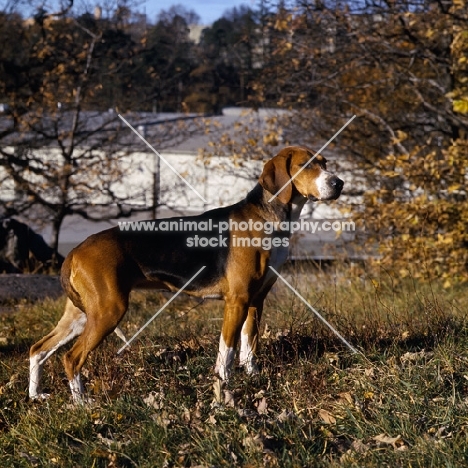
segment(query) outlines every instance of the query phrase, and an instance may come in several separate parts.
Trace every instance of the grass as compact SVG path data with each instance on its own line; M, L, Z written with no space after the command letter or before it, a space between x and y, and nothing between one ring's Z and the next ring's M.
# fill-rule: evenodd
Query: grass
M62 467L215 467L228 466L261 467L459 467L468 464L468 380L467 285L446 290L437 284L419 284L408 279L398 283L389 273L371 277L360 269L320 272L291 267L285 274L290 282L365 356L353 355L329 330L325 328L287 288L278 283L266 302L259 377L247 377L239 368L226 388L212 377L221 323L222 303L215 301L199 304L193 299L179 297L123 354L115 355L123 342L113 335L88 359L83 373L87 391L96 402L88 406L73 406L60 358L63 351L50 359L45 369L44 386L53 395L46 403L28 401L28 347L51 329L63 311L64 300L16 304L14 313L0 315L0 467L58 466ZM156 311L168 296L138 292L121 327L128 338Z

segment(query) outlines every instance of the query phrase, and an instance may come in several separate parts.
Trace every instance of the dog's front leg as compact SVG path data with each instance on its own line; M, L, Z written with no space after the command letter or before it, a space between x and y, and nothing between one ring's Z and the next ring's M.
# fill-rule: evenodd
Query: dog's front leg
M232 294L225 299L226 303L224 313L224 317L219 346L219 350L215 370L222 380L228 380L231 374L235 356L235 352L240 336L243 324L247 316L249 300L247 294Z
M240 360L240 365L244 367L247 374L251 375L258 374L259 370L256 357L257 353L259 335L258 337L259 326L262 310L262 304L258 307L253 306L248 308L248 315L243 325L241 333Z

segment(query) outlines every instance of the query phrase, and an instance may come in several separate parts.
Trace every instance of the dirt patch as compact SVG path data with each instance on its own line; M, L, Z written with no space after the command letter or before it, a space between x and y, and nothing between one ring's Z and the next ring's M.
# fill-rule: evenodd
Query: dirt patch
M49 298L57 298L61 296L63 292L60 282L59 276L43 275L4 274L0 274L0 304L8 304L25 299L34 301Z

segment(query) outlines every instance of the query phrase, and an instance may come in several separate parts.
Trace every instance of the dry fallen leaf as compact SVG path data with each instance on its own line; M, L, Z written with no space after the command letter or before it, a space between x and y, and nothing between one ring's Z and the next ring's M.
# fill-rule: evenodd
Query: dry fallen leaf
M434 353L432 352L426 352L424 349L419 352L407 352L403 355L400 358L401 363L414 362L416 362L425 358L430 358L432 357Z
M9 382L4 386L7 388L13 387L19 380L19 375L17 372L10 377Z
M387 445L391 445L397 450L405 450L406 446L404 441L401 437L400 435L399 435L395 437L390 437L383 433L375 437L372 439L381 444Z
M346 404L347 403L351 405L353 404L353 400L352 395L348 392L341 392L343 393L339 393L340 401L340 403Z
M320 409L318 413L319 417L321 418L324 423L329 424L334 424L336 423L336 419L331 413L326 410L322 409Z
M192 416L189 409L188 408L184 408L182 417L185 422L190 423L192 419Z
M329 352L328 352L324 354L325 359L327 359L330 364L335 365L339 363L339 358L338 354Z
M211 424L216 425L217 423L217 421L214 415L210 415L208 419L208 422Z
M448 427L446 426L442 426L436 430L435 428L430 428L432 429L427 432L434 434L435 439L444 439L451 438L453 434L451 431L447 432Z
M254 395L254 398L257 399L262 399L264 396L265 392L263 389L261 390Z
M227 407L235 407L235 402L233 393L229 390L224 390L224 396L225 394L224 403Z
M271 330L267 323L265 325L263 334L261 338L265 340L269 339L271 336Z
M162 409L164 405L162 401L164 397L163 393L151 391L147 397L142 400L149 406L155 409Z
M267 408L268 406L267 402L265 397L264 397L256 403L257 411L260 415L267 414L268 410Z
M246 437L243 442L244 447L249 450L254 451L263 451L264 446L263 439L260 435L256 435L255 437Z
M277 417L277 421L280 423L284 423L291 420L297 419L297 417L295 413L293 412L289 412L284 409Z
M252 410L248 409L241 409L241 408L237 410L238 415L242 418L248 418L252 419L252 418L256 417L256 413Z
M358 453L363 453L370 449L369 445L363 443L362 440L354 440L351 445L351 449Z
M222 403L222 392L221 394L222 388L222 381L218 379L216 379L213 385L214 395L214 401L217 403Z
M118 441L115 440L110 438L104 437L100 434L98 433L97 435L97 439L102 443L108 447L110 448L113 447L119 450L121 450L123 446L129 444L132 440L128 440L124 442Z

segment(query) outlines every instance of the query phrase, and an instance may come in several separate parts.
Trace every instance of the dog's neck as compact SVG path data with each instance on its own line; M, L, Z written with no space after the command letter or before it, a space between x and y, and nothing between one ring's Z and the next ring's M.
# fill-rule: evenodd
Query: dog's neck
M246 202L253 202L263 207L263 212L268 214L268 221L297 221L304 206L308 199L297 193L290 202L286 204L280 201L278 197L276 197L270 201L272 194L266 190L259 184L257 184L246 197Z

